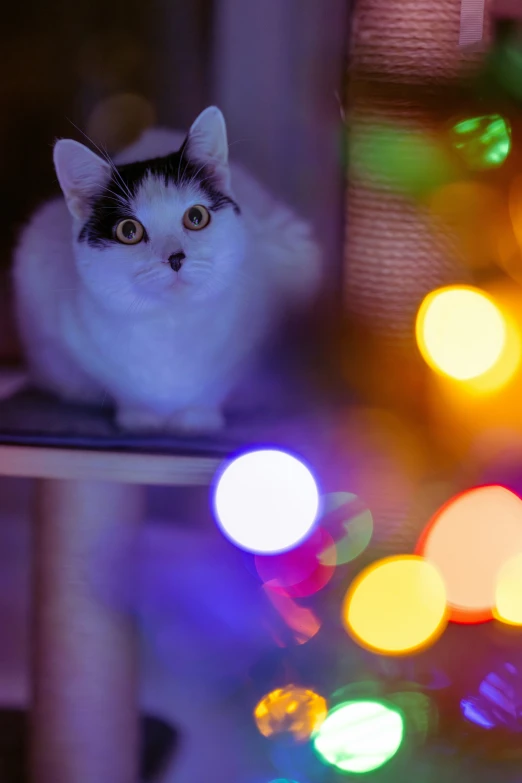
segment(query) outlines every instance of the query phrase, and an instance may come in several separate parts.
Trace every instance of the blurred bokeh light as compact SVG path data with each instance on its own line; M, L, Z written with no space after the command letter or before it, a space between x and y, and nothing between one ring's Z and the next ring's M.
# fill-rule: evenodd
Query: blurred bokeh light
M451 133L453 145L468 167L473 170L481 170L498 167L505 161L511 149L511 129L508 121L498 114L492 114L468 118L457 122L453 125Z
M502 308L502 312L505 329L505 337L503 346L498 359L490 368L480 375L460 382L464 391L476 395L484 395L499 391L513 379L519 368L521 357L521 343L519 327L506 308Z
M502 91L519 102L522 98L522 56L518 31L515 31L515 35L512 33L504 38L501 45L497 45L490 56L490 65L489 69L494 79L496 91Z
M495 724L487 713L481 709L480 704L476 703L475 699L471 698L466 698L461 700L460 704L462 713L465 719L483 728L488 729L493 728Z
M522 247L522 176L519 174L512 179L509 189L508 200L509 216L514 234L518 247L518 253L516 256L516 262L519 268L519 276L515 279L521 280L520 272L521 260L520 250Z
M495 591L495 599L494 616L499 620L505 623L513 625L522 625L522 552L516 554L504 563L499 571Z
M421 557L410 555L399 555L380 560L365 569L349 587L342 609L342 618L348 631L360 645L376 652L399 655L417 651L433 642L442 632L446 624L446 593L443 580L436 567Z
M473 270L491 269L493 263L510 263L514 244L514 239L504 193L501 188L472 179L451 182L433 191L427 201L431 216L437 227L442 224L441 228L451 233L459 242L459 254L465 262L467 267Z
M399 749L404 735L404 724L402 716L398 710L377 701L362 700L348 702L337 707L329 713L313 740L315 749L326 762L344 772L355 773L365 773L379 768L393 757Z
M336 549L332 536L319 526L309 537L305 542L290 551L276 555L255 555L255 564L257 572L265 587L281 594L296 598L301 598L309 596L319 591L329 582L335 570L336 560Z
M516 552L522 552L522 502L519 497L502 486L492 485L474 488L454 497L437 512L425 529L418 543L417 552L423 555L438 568L445 582L451 620L464 623L475 623L491 619L496 600L497 579L501 568Z
M435 290L425 298L418 312L416 323L416 335L419 348L426 362L434 369L454 379L463 381L478 377L492 368L499 360L505 347L506 339L506 321L494 301L486 294L480 290L465 286L454 286Z
M265 594L280 616L293 636L293 642L299 645L304 644L314 637L319 631L321 627L321 622L317 615L311 608L299 605L290 597L272 590L265 585L263 587ZM276 634L275 639L279 646L286 646L285 640Z
M521 360L522 310L522 288L512 279L504 278L488 282L487 290L503 314L506 326L506 338L504 348L499 359L492 368L479 377L460 382L439 373L433 373L427 380L426 392L429 409L430 427L434 436L448 454L453 454L465 470L478 471L478 475L482 475L482 466L499 460L506 461L505 447L500 445L500 441L515 440L522 437L522 364ZM484 443L481 447L480 464L475 461L480 457L476 447L480 440ZM497 470L492 482L502 479L503 474ZM436 511L434 506L423 518L427 520ZM446 495L447 500L455 491L455 484ZM486 440L491 443L486 449Z
M371 183L396 190L415 197L423 197L433 189L455 179L455 172L451 159L437 139L430 137L425 128L402 127L384 122L373 126L365 123L357 123L351 139L351 154L350 167L354 174Z
M306 742L319 727L326 717L327 713L327 704L324 698L311 690L293 685L289 685L283 688L276 689L264 697L257 705L254 711L254 719L261 734L266 737L289 732L297 742Z
M283 780L299 781L299 783L326 783L326 776L329 771L325 769L324 761L315 752L312 742L296 742L285 736L282 736L264 746L273 768Z
M238 457L229 464L218 478L214 498L214 508L217 521L224 535L240 548L256 553L277 553L287 551L297 546L312 532L319 509L319 492L314 478L309 469L295 457L279 450L256 450Z
M460 705L462 713L465 719L484 729L502 728L518 734L522 732L522 678L518 667L508 661L494 671L489 672L485 678L481 681L476 694L461 699Z
M408 680L399 680L395 681L382 676L367 680L363 674L362 680L355 679L334 692L330 697L331 711L337 706L349 702L363 700L371 700L382 701L398 708L404 719L405 731L409 738L417 745L423 744L429 736L437 730L439 713L436 701L423 691L438 687L438 683L430 673L430 677L421 683ZM389 667L390 661L385 661L385 666ZM443 683L447 685L447 679ZM413 662L412 658L409 663Z
M324 549L319 556L320 562L326 565L336 564L338 565L345 564L359 557L366 549L370 543L373 533L373 518L371 512L359 499L355 494L346 492L337 492L325 496L323 500L323 512L322 525L332 534L334 544Z
M413 736L417 743L421 743L425 741L431 732L436 729L438 721L438 711L435 702L426 694L417 690L412 690L392 693L388 696L388 700L400 709L405 718L405 723L409 734Z
M87 134L94 143L111 153L119 151L139 138L144 131L155 124L156 118L154 107L144 96L131 93L117 93L99 102L94 108L88 119L87 126Z

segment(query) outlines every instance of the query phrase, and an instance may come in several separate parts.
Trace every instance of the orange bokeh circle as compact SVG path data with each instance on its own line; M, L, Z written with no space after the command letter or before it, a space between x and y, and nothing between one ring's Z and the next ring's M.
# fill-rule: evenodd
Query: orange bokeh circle
M499 485L487 485L473 488L452 498L437 511L423 531L418 541L415 551L437 566L445 581L450 615L450 621L465 624L477 624L493 619L496 586L499 571L507 560L517 551L522 551L522 500L511 491Z

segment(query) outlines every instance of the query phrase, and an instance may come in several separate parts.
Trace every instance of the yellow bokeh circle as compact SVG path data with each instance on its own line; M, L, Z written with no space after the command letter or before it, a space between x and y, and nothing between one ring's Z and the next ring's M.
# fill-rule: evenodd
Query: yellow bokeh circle
M350 586L343 604L342 618L347 630L361 646L379 653L397 655L410 653L428 646L441 634L446 625L448 616L445 585L437 568L422 557L414 555L401 555L386 558L375 563L364 570Z
M315 730L316 731L327 716L327 704L325 699L313 691L296 685L289 685L276 689L265 696L257 705L254 711L254 718L259 731L263 736L268 737L283 733L291 733L295 740L303 742L308 740Z
M456 380L464 381L479 377L493 368L503 354L506 341L507 328L504 316L492 298L482 291L468 286L453 286L435 290L424 299L418 312L416 323L416 337L419 348L426 362L435 370Z
M496 585L494 615L497 619L507 624L514 625L522 625L522 553L518 553L505 562L498 574Z

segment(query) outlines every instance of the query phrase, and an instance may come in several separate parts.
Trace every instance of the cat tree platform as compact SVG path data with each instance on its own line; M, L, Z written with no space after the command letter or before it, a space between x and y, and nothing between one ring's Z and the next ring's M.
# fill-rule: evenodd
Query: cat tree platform
M91 575L103 582L105 572L122 573L122 579L131 579L129 553L134 533L143 516L145 485L209 486L223 459L243 445L288 443L288 430L292 428L290 415L285 420L285 436L276 428L237 424L226 435L215 438L130 437L117 432L110 412L68 406L36 392L22 391L0 402L0 475L37 479L34 529L32 649L31 783L138 783L139 745L137 695L138 673L137 646L132 618L99 598Z

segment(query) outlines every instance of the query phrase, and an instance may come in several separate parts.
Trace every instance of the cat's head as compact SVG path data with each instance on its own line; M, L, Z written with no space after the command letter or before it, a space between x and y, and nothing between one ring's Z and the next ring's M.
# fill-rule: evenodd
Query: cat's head
M56 142L53 163L73 221L75 255L80 276L92 294L113 309L154 307L156 303L207 299L234 285L244 256L245 233L240 209L231 190L226 127L222 113L215 107L209 107L196 119L180 149L166 156L116 166L78 142L66 139Z

